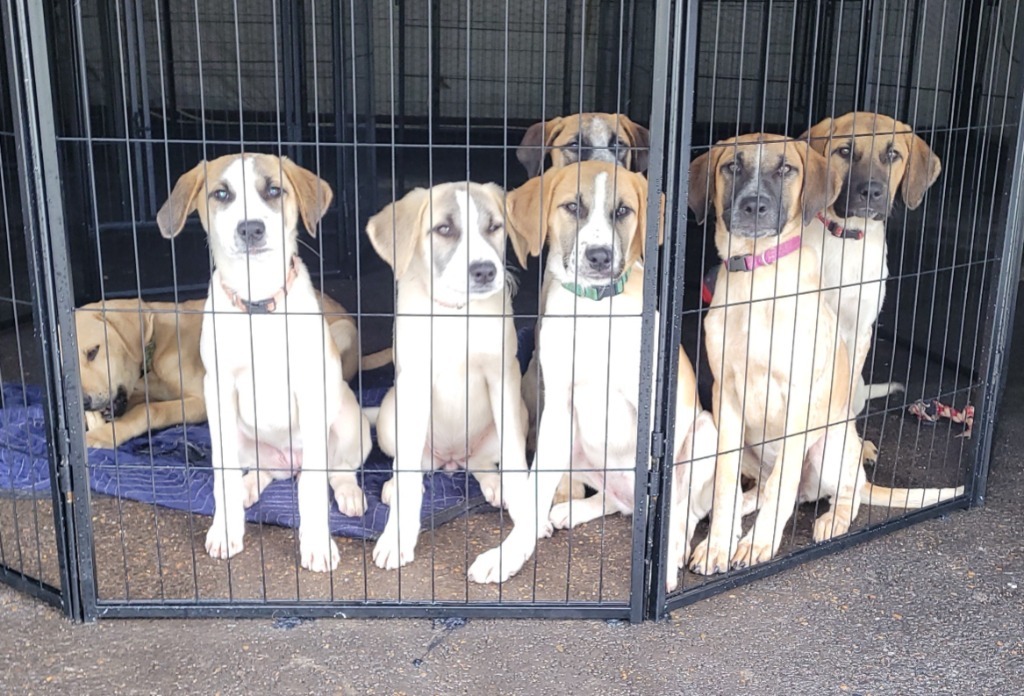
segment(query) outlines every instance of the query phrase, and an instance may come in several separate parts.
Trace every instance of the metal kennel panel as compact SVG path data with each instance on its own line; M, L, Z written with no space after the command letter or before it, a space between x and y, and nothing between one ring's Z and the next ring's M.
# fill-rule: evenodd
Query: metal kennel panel
M62 249L50 246L47 230L61 225L59 205L51 209L46 203L60 196L53 157L53 120L49 109L50 85L45 63L32 48L33 25L40 20L39 7L11 2L2 3L4 66L0 76L0 193L2 200L0 270L0 493L0 581L57 606L70 617L81 618L75 546L69 443L77 428L66 421L65 400L69 395L62 388L58 324L69 316L70 306L61 306L54 298L61 291L68 292L68 276L53 272L53 262L68 263Z
M660 497L652 502L654 563L649 592L651 612L659 615L693 601L918 521L983 501L994 425L1003 385L1021 262L1024 130L1020 116L1023 15L1020 2L753 2L708 1L676 3L671 20L677 48L697 72L681 71L666 85L666 119L680 118L682 129L668 131L667 149L681 151L675 182L666 181L667 229L678 229L681 238L662 252L686 257L666 263L673 272L661 305L678 308L662 329L680 337L694 365L705 409L721 387L711 377L705 340L708 306L700 291L717 277L717 289L738 274L708 275L721 261L715 247L715 215L699 226L693 222L689 161L723 146L715 142L734 135L762 131L796 138L824 119L854 111L887 114L901 122L899 133L919 135L942 162L942 171L915 210L897 203L884 223L889 273L864 372L866 383L901 382L905 390L868 402L854 421L859 437L878 446L877 456L863 471L872 485L923 487L965 486L963 492L919 510L863 503L848 532L821 543L812 538L813 519L831 509L827 500L800 505L786 524L779 549L769 561L716 574L692 572L697 561L687 558L682 571L670 556L668 522L674 477L663 472ZM760 336L760 350L771 350L771 342L812 341L813 337ZM745 516L737 540L760 522L752 515ZM694 533L694 547L709 535L705 520ZM858 293L869 286L868 279L842 283ZM746 437L747 446L772 441L760 434ZM666 594L665 579L677 577L678 588ZM662 406L665 422L673 421L673 408ZM745 486L759 485L756 475Z

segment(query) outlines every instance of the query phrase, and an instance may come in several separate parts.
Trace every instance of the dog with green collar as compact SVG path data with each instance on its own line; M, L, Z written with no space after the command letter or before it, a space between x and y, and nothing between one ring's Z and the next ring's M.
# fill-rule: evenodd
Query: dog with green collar
M611 163L588 161L544 173L507 196L511 241L520 261L548 247L535 354L524 378L525 400L530 411L540 411L536 452L531 475L537 506L537 530L540 537L615 513L631 516L634 508L639 390L644 308L644 249L647 239L648 184L644 177ZM678 479L670 512L669 559L679 568L687 557L695 520L691 520L684 473L694 458L706 466L713 462L717 436L711 415L700 406L692 364L680 348L675 437L671 450ZM565 471L596 493L551 505L556 489ZM666 587L670 592L678 585L677 573L668 573Z

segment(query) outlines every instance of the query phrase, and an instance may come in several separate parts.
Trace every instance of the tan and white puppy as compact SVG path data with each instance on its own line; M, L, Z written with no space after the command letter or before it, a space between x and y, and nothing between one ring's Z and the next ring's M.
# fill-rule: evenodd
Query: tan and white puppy
M700 223L711 206L716 212L715 242L723 263L705 322L707 353L715 380L713 396L718 443L710 533L694 552L690 566L695 573L714 574L767 561L776 553L796 503L830 497L831 509L816 520L812 533L816 542L847 532L865 496L870 504L909 507L924 506L962 493L960 489L890 489L868 483L861 464L864 447L849 413L851 384L846 345L838 334L838 318L820 291L820 267L816 250L800 238L805 225L835 200L842 184L840 172L828 168L825 158L802 141L760 133L725 139L691 163L689 203ZM755 499L760 508L752 529L742 538L740 472L761 482Z
M515 527L502 545L482 555L469 567L469 578L477 582L503 582L523 561L510 553L524 533L521 524L532 521L532 501L526 489L528 474L525 456L525 409L522 402L516 338L511 305L511 279L505 270L505 233L503 191L497 185L460 182L415 189L371 218L366 231L376 251L394 270L397 292L394 350L397 382L383 400L376 423L379 447L394 459L394 474L381 496L392 507L384 530L372 553L377 566L392 570L413 561L420 525L424 471L465 468L477 478L488 501L496 507L506 503Z
M517 157L530 177L538 175L543 171L546 158L550 156L552 168L558 168L581 161L596 160L619 164L636 172L646 171L648 165L650 138L649 131L622 114L602 113L582 113L553 118L545 122L538 122L528 129L517 149Z
M546 242L548 253L537 346L544 402L531 481L536 483L538 536L550 535L551 527L569 528L612 513L633 514L634 507L644 282L643 251L646 236L647 180L642 176L610 163L589 161L552 171L531 180L508 196L509 219L513 227L513 244L519 256L538 255ZM711 472L717 439L711 417L699 404L693 367L679 347L675 440L671 450L677 463L674 501L671 510L669 545L673 567L683 567L695 523L708 512L688 509L689 461L694 454L707 460L699 465ZM551 507L554 492L564 472L571 469L575 478L597 491L585 499L572 498ZM677 573L669 573L667 589L676 588Z
M862 371L872 340L872 328L885 300L885 281L888 276L885 220L889 217L898 191L909 209L916 209L941 172L941 162L925 141L914 133L911 127L882 114L856 112L823 120L801 136L801 140L809 140L812 148L827 158L829 168L842 174L842 187L834 203L808 223L803 239L818 252L821 263L821 279L825 300L838 316L840 333L848 348L854 384L851 413L860 414L868 399L881 397L903 389L899 382L865 385Z
M361 516L366 502L355 475L371 449L369 425L342 374L342 360L307 270L297 255L299 221L313 235L333 196L330 187L311 172L284 158L261 154L228 155L199 165L181 177L156 219L164 237L175 237L192 211L197 211L207 234L215 268L206 305L199 350L206 370L204 388L211 433L215 512L205 545L212 557L226 559L243 550L245 507L254 503L271 479L292 477L304 469L298 480L300 563L306 569L323 572L337 567L339 553L328 527L328 480L342 514Z
M193 300L178 304L170 302L146 302L135 299L118 299L84 305L75 311L76 333L79 350L79 369L87 429L86 440L87 447L110 448L147 432L183 423L199 423L207 420L203 391L204 370L199 351L204 300Z

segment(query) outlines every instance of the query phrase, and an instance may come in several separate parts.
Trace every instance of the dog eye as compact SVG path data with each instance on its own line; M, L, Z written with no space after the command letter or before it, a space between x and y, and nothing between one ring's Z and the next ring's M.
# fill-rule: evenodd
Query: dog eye
M272 199L280 197L283 193L281 188L277 186L272 185L267 187L266 192L266 197Z
M230 197L230 193L225 189L217 189L211 193L211 197L220 202L227 201Z
M434 233L439 235L443 237L450 237L454 235L454 233L451 226L447 224L440 224L433 229Z
M739 172L740 167L738 162L734 160L725 164L721 166L721 171L726 174L734 174Z
M562 206L566 211L573 215L577 215L579 211L579 205L575 202L571 201L566 203Z
M835 153L844 158L849 158L851 154L851 148L848 146L844 146L834 151Z
M631 209L624 205L620 205L614 212L615 219L620 220L626 217L633 212Z
M785 163L779 167L779 173L784 177L790 174L796 170L791 164Z
M889 149L885 154L885 158L888 162L892 163L898 161L902 157L900 153L893 149Z
M91 362L95 360L98 354L101 345L96 345L88 350L85 354L87 361Z
M501 222L493 222L487 229L487 233L492 233L496 232L501 229L502 229L503 225Z
M563 147L568 148L576 148L580 145L578 140L572 140L564 145Z

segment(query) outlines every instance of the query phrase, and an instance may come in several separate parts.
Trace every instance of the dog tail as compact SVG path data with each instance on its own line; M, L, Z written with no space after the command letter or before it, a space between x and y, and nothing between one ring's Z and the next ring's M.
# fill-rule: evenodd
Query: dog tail
M963 485L955 488L890 488L865 481L862 487L862 495L866 504L878 507L887 507L897 509L917 509L933 505L954 498L963 494L965 489ZM862 462L877 460L877 446L872 442L864 439L862 451Z
M904 386L898 382L887 382L883 383L864 384L862 388L863 390L862 395L865 401L880 398L904 391Z
M373 353L363 356L360 363L361 370L370 370L382 367L393 362L393 348L389 347Z

